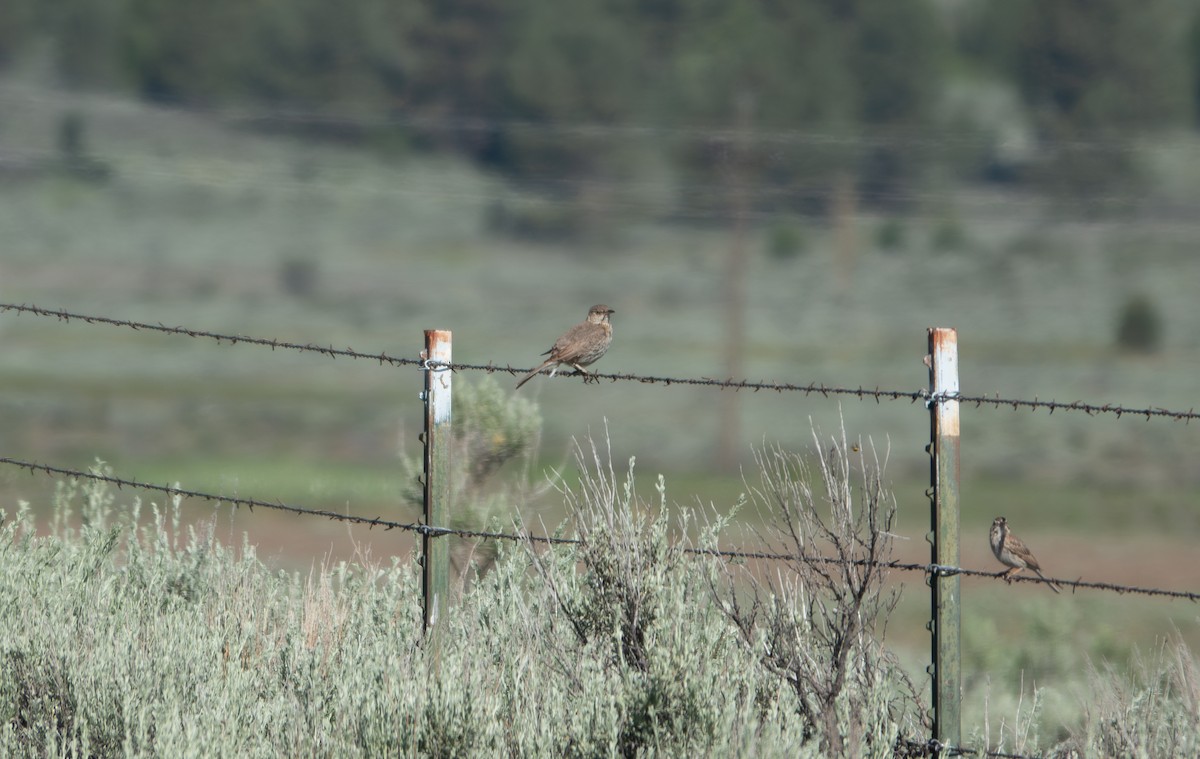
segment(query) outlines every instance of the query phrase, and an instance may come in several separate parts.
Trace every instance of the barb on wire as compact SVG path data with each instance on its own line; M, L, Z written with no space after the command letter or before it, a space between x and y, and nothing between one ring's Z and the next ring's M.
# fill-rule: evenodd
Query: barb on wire
M1113 414L1119 418L1125 416L1144 417L1148 420L1153 417L1164 417L1186 422L1200 418L1200 413L1193 408L1183 411L1175 411L1159 407L1126 407L1116 404L1098 404L1081 401L1064 402L1037 399L1031 400L1007 399L996 396L969 396L960 394L954 399L964 404L975 404L975 406L1011 407L1015 410L1025 408L1032 410L1047 409L1051 415L1056 411L1080 411L1092 416L1103 414Z
M946 577L956 575L991 578L1008 582L1021 582L1057 585L1065 588L1098 590L1115 592L1119 594L1135 594L1183 599L1195 602L1200 601L1200 592L1180 591L1115 584L1115 583L1085 581L1081 579L1070 580L1047 577L1021 575L1006 577L1006 571L1002 570L997 572L971 569L937 564L923 564L921 565L902 565L896 568L904 569L910 566L918 566L927 573L935 577Z
M312 509L257 499L222 495L135 480L0 456L0 464L7 464L35 473L42 473L109 483L121 488L128 487L218 503L276 510L306 516L318 516L344 522L410 531L433 537L448 535L469 538L535 542L549 544L580 544L579 539L443 527L354 516L332 511ZM752 551L688 548L685 552L694 555L706 555L729 559L796 560L817 563L843 563L863 565L873 563L867 560L847 560L824 557L812 557L790 554ZM928 565L888 562L885 567L903 570L928 571Z
M0 463L11 465L28 471L108 483L121 488L127 487L163 493L170 496L177 496L233 505L275 510L310 516L319 516L339 521L379 526L389 529L399 529L420 532L429 530L425 525L403 523L376 518L359 517L326 510L309 509L265 500L207 493L178 487L149 483L113 476L4 457L0 457Z
M633 381L645 384L652 384L719 387L723 389L759 391L800 392L806 395L837 396L854 396L861 400L874 399L877 403L883 400L905 400L916 402L926 398L926 390L911 391L887 390L878 388L830 386L818 383L801 384L772 381L757 381L726 379L646 376L623 373L607 373L591 372L589 376L597 380L606 379L613 381ZM578 373L568 372L567 377Z
M806 395L837 396L853 396L861 400L873 399L878 403L884 400L907 400L914 403L925 399L929 396L926 390L906 391L862 387L840 387L816 383L802 384L774 381L758 381L726 379L637 375L629 373L606 373L591 371L585 374L578 371L559 371L554 376L571 378L582 377L586 381L597 382L601 380L638 382L642 384L716 387L722 389L758 391L791 392L800 392ZM528 374L533 368L519 368L508 365L500 366L493 363L483 364L472 364L456 362L448 367L456 371L460 370L481 371L488 373L506 373L513 376Z
M1079 579L1067 580L1029 576L1004 577L1005 571L994 572L930 563L912 563L896 561L878 562L866 559L855 560L781 553L710 549L686 549L688 553L734 559L767 560L785 561L794 560L809 563L847 564L857 566L875 566L903 571L919 571L934 577L946 577L956 575L983 577L1007 581L1053 584L1074 589L1089 589L1115 592L1121 594L1135 594L1189 600L1195 602L1200 601L1200 593L1124 585L1102 582L1090 582Z
M448 528L415 523L406 523L378 518L361 517L333 511L308 508L285 504L281 502L210 493L166 485L162 485L93 472L32 462L0 456L0 464L8 464L28 471L108 483L120 488L127 487L217 503L274 510L305 516L317 516L337 521L413 532L426 536L451 535L484 539L499 539L548 543L575 543L580 542L572 539L526 534L516 534Z
M903 571L916 571L929 573L934 565L919 563L902 562L894 560L883 562L866 559L847 559L799 554L712 548L685 548L684 552L691 555L741 560L792 561L810 564L831 564L853 566L876 566L886 569L893 569Z
M383 352L374 353L241 335L224 334L178 326L170 326L76 313L30 305L0 303L0 313L11 311L55 318L65 322L72 320L214 340L220 343L242 343L268 347L318 353L333 358L341 357L372 360L381 364L413 366L429 369L458 371L466 370L490 373L503 372L513 376L528 373L531 369L515 368L509 365L457 363L435 365L418 359L398 358ZM887 400L921 401L928 405L948 398L935 396L926 389L913 391L860 387L837 387L818 383L798 384L789 382L637 375L628 373L600 373L560 372L557 376L584 377L585 381L626 381L660 385L703 386L738 391L798 392L808 395L855 397L861 400L873 399L877 403ZM1115 404L1098 404L1081 401L1065 402L1038 399L1028 400L1002 398L998 396L968 395L958 394L953 398L961 403L1001 408L1059 411L1079 411L1092 416L1106 414L1151 418L1160 417L1187 422L1200 417L1193 407L1186 412L1157 407L1127 407Z
M948 745L941 742L935 738L931 738L925 741L920 741L909 739L898 739L895 746L894 756L906 759L915 759L922 757L943 756L947 757L960 756L977 756L989 759L1042 759L1043 753L1036 756L986 749L974 749Z
M974 749L959 747L949 747L943 751L948 756L974 756L983 757L986 759L1043 759L1044 754L1031 755L987 749Z
M300 507L273 501L216 494L164 485L5 457L0 457L0 464L8 464L34 473L38 472L109 483L121 488L128 487L218 503L275 510L306 516L317 516L343 522L408 531L432 537L451 535L459 537L492 540L524 541L547 544L580 544L581 539L454 528L355 516L338 512ZM895 561L879 562L866 559L850 559L771 552L709 548L686 548L684 553L725 559L791 561L859 566L875 566L902 571L916 571L935 576L946 576L956 574L1002 579L1004 572L991 572L927 563L914 563ZM1018 576L1006 581L1052 583L1076 589L1089 589L1200 601L1200 593L1075 580Z
M514 376L532 371L506 365L434 362L418 359L397 358L382 352L376 353L361 352L350 348L339 349L311 344L303 344L249 336L225 334L179 326L169 326L66 311L22 304L0 303L0 313L10 311L54 318L66 322L74 320L86 323L126 327L140 331L150 331L196 338L204 338L231 344L243 343L268 347L318 353L326 356L373 360L383 364L416 366L423 369L482 371L488 373L502 372ZM680 378L598 373L562 372L560 376L582 376L586 379L601 379L635 381L647 384L710 386L736 390L752 390L795 391L826 396L851 395L863 399L872 398L878 402L882 400L906 399L915 402L924 398L923 391L891 391L878 389L833 387L820 384L802 385L778 382L754 382L743 380L718 380L707 378Z
M347 348L341 349L311 344L305 344L241 335L224 334L178 326L170 326L69 312L64 310L43 308L35 305L0 303L0 312L10 311L52 317L64 322L75 320L90 324L99 324L126 327L139 331L151 331L195 338L204 338L231 344L241 343L269 347L273 349L285 349L322 354L332 358L343 357L374 360L381 364L418 366L421 362L417 359L397 358L384 353L366 353Z

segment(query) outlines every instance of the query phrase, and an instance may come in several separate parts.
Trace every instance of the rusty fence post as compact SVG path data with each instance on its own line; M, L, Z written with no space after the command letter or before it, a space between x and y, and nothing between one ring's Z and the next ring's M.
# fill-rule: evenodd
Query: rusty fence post
M435 529L448 527L450 493L452 380L451 363L452 332L444 330L425 330L425 349L422 354L424 377L423 399L425 416L423 437L424 459L424 524L428 529L422 533L423 590L424 608L424 634L436 661L440 658L440 639L447 607L449 560L449 537Z
M931 589L932 674L933 682L934 737L944 748L958 748L961 744L961 688L960 579L957 573L936 571L937 567L958 567L960 560L959 527L959 379L956 329L930 328L928 333L930 381L931 393L927 403L931 418L931 526L932 562L936 567L928 579Z

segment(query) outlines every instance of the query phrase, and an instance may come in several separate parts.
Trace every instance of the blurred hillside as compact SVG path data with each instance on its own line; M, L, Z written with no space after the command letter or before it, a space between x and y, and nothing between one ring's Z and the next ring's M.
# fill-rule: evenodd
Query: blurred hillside
M8 0L0 9L0 298L105 315L414 356L424 327L453 328L458 361L525 367L595 301L614 306L617 340L599 369L671 376L740 377L908 390L924 386L924 328L935 325L960 328L965 392L1191 409L1200 349L1198 238L1200 17L1193 3L871 0L824 2L316 2ZM220 457L218 471L267 459L388 464L415 439L417 377L372 367L5 316L4 446L33 454L134 461ZM555 379L527 386L543 406L548 458L556 460L568 439L610 426L623 450L666 470L705 472L731 441L736 465L761 438L803 444L810 417L833 429L839 407L823 398L720 394L700 389L581 386ZM964 421L964 471L985 477L1109 485L1186 487L1197 482L1195 431L1180 424L971 409ZM850 432L892 441L896 474L920 479L927 425L920 408L850 401L842 406Z
M1016 182L1080 201L1138 198L1147 168L1135 149L1141 140L1196 124L1200 65L1200 15L1192 2L1163 0L1140 3L1015 0L868 0L785 3L684 0L638 3L462 0L241 2L237 0L124 0L101 4L80 0L9 0L0 11L0 60L17 69L35 59L52 81L67 87L127 94L161 105L219 111L259 131L284 132L369 148L378 153L449 151L552 196L577 201L579 218L564 220L561 232L588 226L587 203L627 194L626 184L653 169L670 173L680 213L728 211L729 198L711 188L736 172L755 188L750 203L756 210L806 214L828 207L840 177L847 177L865 207L909 210L920 204L915 189L932 180Z

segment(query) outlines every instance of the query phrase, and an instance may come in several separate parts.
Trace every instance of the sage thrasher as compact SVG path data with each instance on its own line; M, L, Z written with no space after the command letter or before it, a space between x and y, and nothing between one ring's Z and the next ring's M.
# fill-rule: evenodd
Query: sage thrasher
M606 352L612 340L612 328L609 316L615 312L605 305L599 304L590 308L585 321L573 327L556 340L552 347L542 355L550 356L542 364L522 378L516 385L517 389L548 366L555 365L549 374L553 377L560 365L569 365L586 375L588 373L585 367L600 359Z

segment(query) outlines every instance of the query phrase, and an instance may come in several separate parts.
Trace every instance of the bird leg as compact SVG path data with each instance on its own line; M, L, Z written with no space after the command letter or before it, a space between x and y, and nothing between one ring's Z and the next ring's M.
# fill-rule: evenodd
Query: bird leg
M577 364L572 364L573 367L584 376L584 380L585 384L592 381L597 381L586 368Z

